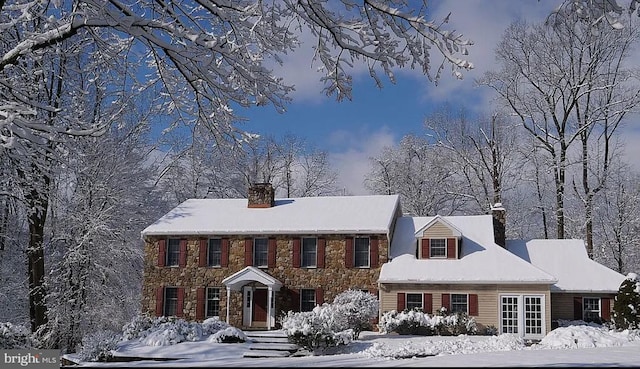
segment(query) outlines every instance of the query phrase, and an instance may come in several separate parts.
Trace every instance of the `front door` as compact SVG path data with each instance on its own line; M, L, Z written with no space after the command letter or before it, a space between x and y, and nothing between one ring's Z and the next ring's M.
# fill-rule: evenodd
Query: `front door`
M540 295L503 295L501 298L500 310L501 317L500 324L502 333L514 333L524 338L535 339L541 339L545 334L544 303L544 296Z
M267 322L267 301L268 289L255 289L254 293L252 317L253 317L252 322Z

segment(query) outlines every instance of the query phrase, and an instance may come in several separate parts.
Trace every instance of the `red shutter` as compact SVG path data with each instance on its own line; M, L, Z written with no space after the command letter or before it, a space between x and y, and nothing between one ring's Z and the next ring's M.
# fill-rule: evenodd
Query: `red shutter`
M300 292L297 290L290 290L291 301L290 306L292 311L296 312L300 312L301 308Z
M205 314L205 288L197 288L197 294L196 315L196 320L204 320Z
M322 305L324 302L324 298L323 289L321 288L317 288L315 289L316 305Z
M468 295L469 301L469 315L472 316L478 316L478 295L476 294L470 294Z
M177 317L181 317L185 314L183 313L184 305L184 288L180 286L177 290L177 310L176 315Z
M574 320L581 320L583 319L582 308L582 297L577 296L573 298L573 302Z
M159 255L158 256L158 267L163 267L165 266L166 254L166 240L164 239L160 239L162 240L158 240Z
M208 265L207 254L207 239L200 239L199 246L199 264L198 262L199 267L205 267Z
M378 237L371 237L370 242L370 268L377 268L379 265L379 242L377 238Z
M163 312L164 292L164 288L159 286L156 290L156 308L155 312L157 317L163 316Z
M354 264L353 247L353 238L348 236L345 240L345 267L348 268L352 268Z
M424 293L423 296L423 310L425 313L432 314L433 308L433 303L432 294L428 293Z
M610 321L611 319L611 310L610 301L612 301L608 298L601 298L601 318L605 321Z
M405 310L406 304L406 300L405 293L397 293L397 311L399 312L403 312L401 311Z
M181 239L180 242L180 246L179 263L179 267L183 267L182 268L186 266L187 252L187 240L185 239Z
M249 266L253 265L253 242L251 238L246 238L245 241L245 266Z
M448 315L451 311L450 306L450 295L448 294L442 294L442 307L445 307L447 311L446 311Z
M268 256L267 254L268 262L268 268L275 268L276 264L276 250L277 246L276 239L274 238L269 238L268 243Z
M447 258L450 259L457 259L456 250L456 239L454 238L447 238Z
M292 264L294 268L300 268L301 264L301 239L299 238L294 238L293 241L293 249L292 260Z
M228 267L229 261L229 239L227 238L222 238L221 243L221 267Z
M421 242L421 258L424 259L428 259L430 256L430 241L428 238L424 238Z
M317 243L318 241L317 248L317 267L320 268L325 268L325 257L326 239L324 238L318 238Z

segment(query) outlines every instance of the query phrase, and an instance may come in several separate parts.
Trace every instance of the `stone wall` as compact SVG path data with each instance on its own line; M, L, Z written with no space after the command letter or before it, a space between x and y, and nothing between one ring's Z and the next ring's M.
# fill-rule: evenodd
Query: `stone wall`
M388 261L388 241L385 234L378 234L379 244L378 268L344 268L345 250L345 238L349 235L332 235L318 236L326 238L325 257L325 268L293 268L293 236L276 236L277 244L275 268L260 268L265 272L282 282L284 286L276 294L276 317L293 306L290 290L323 288L324 302L331 302L336 295L350 288L365 289L373 292L377 291L377 281L382 264ZM244 241L247 236L229 236L229 267L198 267L199 247L199 238L187 237L187 250L186 267L158 267L158 237L151 237L145 240L144 251L145 255L142 310L154 315L156 307L156 291L158 287L184 287L184 298L183 315L185 319L194 320L196 316L197 287L217 287L221 288L220 313L220 320L226 320L226 289L221 280L245 268L244 259ZM229 320L232 325L240 327L242 323L242 292L232 291L229 312Z

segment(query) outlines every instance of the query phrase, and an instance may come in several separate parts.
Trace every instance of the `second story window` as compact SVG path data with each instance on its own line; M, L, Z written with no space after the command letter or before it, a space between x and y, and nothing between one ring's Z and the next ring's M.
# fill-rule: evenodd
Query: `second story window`
M213 238L215 239L209 239L208 244L208 266L221 266L222 253L221 246L221 239Z
M302 239L302 247L301 258L302 256L301 265L303 267L316 267L317 263L317 239L308 237Z
M369 237L356 237L354 240L354 267L370 267L370 257L369 259L370 250Z
M268 267L268 238L254 238L253 266L260 267Z
M166 256L166 260L165 265L168 266L179 266L180 248L180 239L168 239L167 246Z
M429 239L430 245L429 249L430 255L428 255L432 258L446 258L446 239Z

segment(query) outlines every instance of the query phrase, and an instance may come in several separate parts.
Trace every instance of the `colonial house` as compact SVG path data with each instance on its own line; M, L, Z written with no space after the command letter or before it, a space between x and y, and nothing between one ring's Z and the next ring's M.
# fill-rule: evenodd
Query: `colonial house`
M346 196L276 199L271 184L255 184L250 188L248 199L192 199L184 202L142 231L145 255L142 310L161 316L173 315L194 321L216 316L240 328L274 328L281 312L311 310L315 305L332 301L336 295L350 288L365 290L379 296L381 314L393 310L417 307L433 313L444 307L450 312L464 312L474 317L480 328L494 326L501 332L513 332L532 339L543 337L558 319L609 319L612 305L611 300L625 277L587 258L582 240L540 240L522 241L505 239L505 210L497 205L489 215L419 217L403 216L398 195Z

